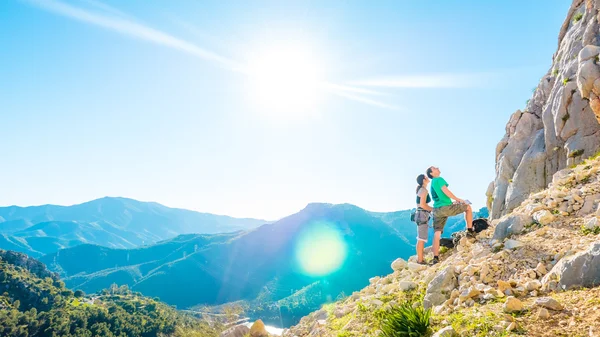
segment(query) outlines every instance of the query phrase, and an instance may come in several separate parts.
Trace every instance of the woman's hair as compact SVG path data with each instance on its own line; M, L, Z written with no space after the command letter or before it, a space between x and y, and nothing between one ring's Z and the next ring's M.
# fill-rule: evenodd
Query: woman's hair
M419 174L421 175L417 176L416 180L418 184L417 188L416 189L416 193L418 193L420 188L424 187L423 186L423 183L426 178L424 174Z

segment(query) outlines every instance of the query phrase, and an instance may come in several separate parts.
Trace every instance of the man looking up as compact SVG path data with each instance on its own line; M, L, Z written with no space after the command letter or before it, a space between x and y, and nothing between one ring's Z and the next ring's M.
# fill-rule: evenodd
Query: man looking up
M465 219L467 227L467 235L471 237L476 236L472 226L473 216L471 206L463 200L457 197L449 190L447 182L440 175L440 171L438 167L431 166L427 169L426 174L431 179L431 194L434 201L433 208L433 225L434 229L433 252L434 256L433 263L434 264L439 262L439 253L440 239L445 225L447 221L448 217L460 214L465 212ZM456 201L453 204L452 200Z

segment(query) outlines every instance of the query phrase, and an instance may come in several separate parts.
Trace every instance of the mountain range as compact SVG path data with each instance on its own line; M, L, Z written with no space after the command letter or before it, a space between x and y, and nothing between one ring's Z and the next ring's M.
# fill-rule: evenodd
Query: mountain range
M242 219L225 216L167 207L153 202L145 202L124 198L105 197L73 206L63 206L51 205L24 207L12 206L0 208L0 248L18 251L36 257L55 252L61 249L75 246L86 243L115 248L132 248L172 238L180 234L197 233L218 233L249 229L257 227L269 221L254 219Z
M256 315L267 321L272 313L269 307L277 304L277 323L292 324L305 314L345 293L349 293L366 285L370 277L384 273L395 258L410 256L414 251L416 227L410 221L410 210L388 213L374 213L349 204L335 205L314 203L297 213L280 220L251 230L220 234L197 234L183 235L151 245L132 249L117 249L86 244L63 250L42 257L41 261L63 276L68 287L94 293L113 284L125 285L148 296L157 297L180 308L186 308L200 305L214 305L243 300L252 305L254 311L261 306ZM320 266L307 266L302 256L306 251L313 252L310 260L327 260L327 255L344 254L340 265L329 272L317 276ZM451 233L454 227L461 226L461 218L451 218L446 233Z

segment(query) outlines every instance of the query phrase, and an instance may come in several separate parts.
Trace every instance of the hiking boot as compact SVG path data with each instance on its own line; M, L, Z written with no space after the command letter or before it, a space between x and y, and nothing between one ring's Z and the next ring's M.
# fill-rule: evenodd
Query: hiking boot
M439 258L438 256L434 256L434 257L431 264L434 265L438 263L439 263Z
M473 229L468 229L467 232L467 237L470 238L476 238L477 234Z
M417 261L416 263L420 265L424 265L428 266L429 264L428 263L424 261L419 261L421 262Z

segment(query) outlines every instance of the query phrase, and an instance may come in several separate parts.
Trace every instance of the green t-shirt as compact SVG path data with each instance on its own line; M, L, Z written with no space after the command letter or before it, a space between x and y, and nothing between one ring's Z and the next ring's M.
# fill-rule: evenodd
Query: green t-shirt
M438 177L431 180L431 194L434 201L433 208L437 208L450 205L452 204L452 200L443 192L442 187L444 186L448 186L448 184L442 177Z

